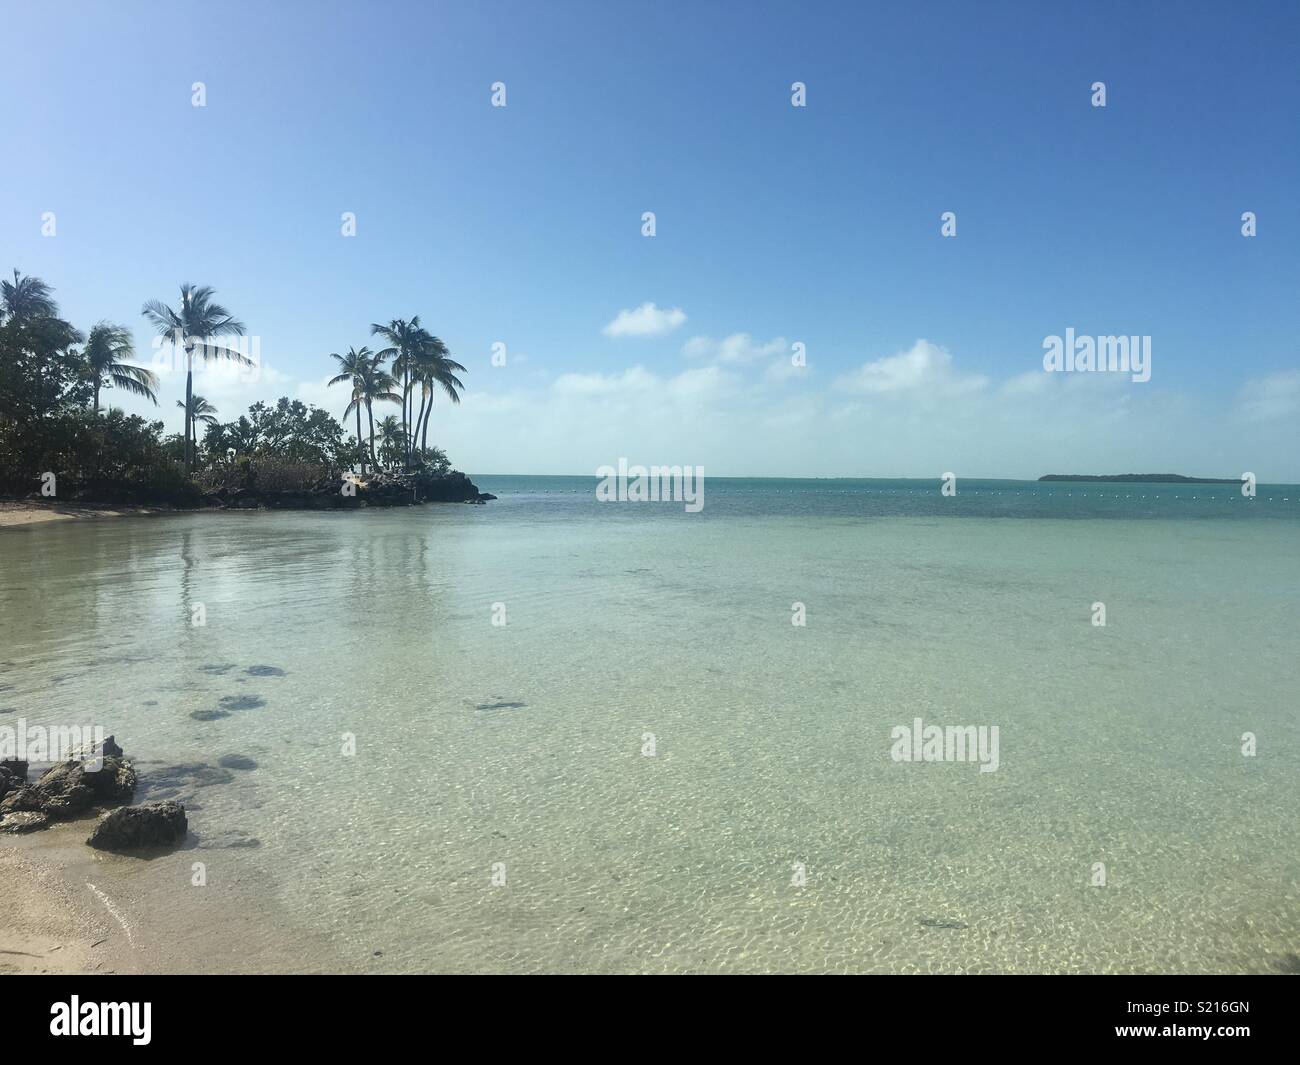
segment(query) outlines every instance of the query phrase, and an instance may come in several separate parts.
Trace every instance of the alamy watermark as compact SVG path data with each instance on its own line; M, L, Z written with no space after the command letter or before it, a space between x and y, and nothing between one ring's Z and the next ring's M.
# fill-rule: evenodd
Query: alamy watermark
M59 762L82 756L102 748L106 735L103 726L79 725L46 727L38 725L28 726L26 718L19 717L16 726L0 725L0 761Z
M1129 373L1133 382L1143 383L1149 381L1151 374L1151 336L1077 336L1073 328L1067 328L1064 337L1053 335L1045 337L1042 344L1044 350L1043 367L1046 372L1098 372Z
M682 502L687 513L698 513L704 506L704 468L700 466L655 466L629 465L627 459L620 457L617 468L605 464L596 470L596 476L601 479L596 488L596 499L601 502Z
M979 764L979 773L994 772L999 768L999 726L953 726L925 725L919 717L910 725L895 726L891 731L892 744L890 755L895 762L970 762Z
M249 384L259 384L263 367L261 351L261 339L259 335L209 338L192 337L183 338L176 334L154 336L152 343L153 353L150 360L151 368L158 373L185 373L188 369L196 373L215 370L220 363L231 366L241 382Z

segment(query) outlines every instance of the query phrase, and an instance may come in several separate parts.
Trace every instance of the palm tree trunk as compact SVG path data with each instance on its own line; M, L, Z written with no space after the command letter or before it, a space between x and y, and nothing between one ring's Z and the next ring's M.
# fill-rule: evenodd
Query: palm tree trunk
M428 408L424 416L424 422L422 434L422 450L427 450L427 437L428 427L433 407L433 394L431 393L429 399Z
M362 451L361 468L361 473L363 477L366 473L366 469L361 432L361 417L360 419L361 406L359 402L356 407L357 439L359 451Z
M414 454L414 444L419 435L419 429L423 421L425 405L427 394L426 388L422 387L421 402L419 413L415 420L415 431L412 437L412 451Z
M192 365L190 361L190 357L187 352L186 406L185 411L185 464L187 473L192 472L193 464L192 380Z
M406 461L405 465L409 470L410 460L410 442L408 405L410 396L409 383L409 365L404 361L403 372L403 428L406 435L405 446Z
M367 399L366 406L369 424L369 446L371 461L373 465L377 465L377 460L375 455L374 440L374 431L373 414L371 401Z
M93 409L95 414L98 415L99 411L100 382L97 377L94 385L93 402Z

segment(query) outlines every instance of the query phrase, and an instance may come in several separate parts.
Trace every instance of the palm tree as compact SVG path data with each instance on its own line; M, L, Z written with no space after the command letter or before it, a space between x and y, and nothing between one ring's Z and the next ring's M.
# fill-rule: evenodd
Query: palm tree
M374 444L375 433L374 428L373 403L377 401L402 404L402 397L393 391L398 385L393 375L382 369L382 359L377 355L372 371L364 379L362 393L366 405L370 431L370 450L372 463L376 463Z
M77 370L70 346L81 342L85 337L70 324L58 317L59 311L49 286L38 278L23 276L15 268L12 281L0 282L0 322L12 333L16 362L10 369L31 383L30 414L38 416L56 404L61 390Z
M410 424L407 408L411 393L410 377L415 354L419 346L421 330L418 314L408 321L395 318L386 326L374 322L371 327L371 336L378 336L390 345L379 352L380 357L393 359L392 372L402 376L402 394L399 401L402 405L402 425L408 432L406 461L409 466Z
M348 356L338 357L341 366L351 365L356 374L347 368L329 383L345 380L353 380L353 398L348 407L348 412L352 411L355 404L364 404L369 422L369 448L372 465L379 465L375 453L375 432L373 406L375 402L385 402L402 403L402 397L393 391L397 386L396 378L383 368L384 353L370 353L366 347L359 352L349 351L349 355L356 355L355 362L350 362ZM368 353L369 359L362 357L362 352ZM360 425L358 408L358 430Z
M13 282L0 282L0 304L3 308L4 316L12 323L25 325L37 318L58 318L58 308L48 284L31 276L23 277L15 268Z
M189 421L194 424L202 422L209 426L218 424L216 408L199 394L193 394L190 398L190 405L188 411ZM176 407L186 409L184 401L176 400Z
M344 413L344 419L355 410L356 422L356 437L359 450L364 445L361 430L361 409L365 402L366 383L369 375L378 367L376 361L377 355L364 345L360 350L350 347L345 356L330 352L330 356L338 362L340 372L328 381L328 386L349 381L353 385L350 401ZM363 457L361 472L364 476L366 471Z
M398 461L404 453L406 448L406 433L396 416L390 415L383 418L377 427L379 438L383 441L379 453L381 458L385 461Z
M412 443L415 437L419 436L421 453L427 449L428 424L433 406L433 399L437 389L441 388L453 404L460 404L460 393L464 388L463 382L455 375L456 371L466 372L466 367L451 359L445 342L421 329L420 341L413 359L414 379L421 385L421 403L419 416L416 420Z
M130 331L125 327L101 321L90 330L82 356L85 362L85 371L92 383L93 395L92 409L98 414L101 387L118 388L150 400L157 406L158 377L150 370L120 361L135 355Z
M156 300L149 301L142 307L142 314L153 323L162 337L171 337L174 344L185 351L186 367L186 400L185 459L187 471L192 470L195 432L191 415L193 357L196 347L205 362L213 358L225 359L244 365L252 365L251 360L235 350L211 342L212 338L224 336L243 336L246 327L225 308L211 301L215 291L209 286L197 287L187 283L181 285L181 303L178 311Z

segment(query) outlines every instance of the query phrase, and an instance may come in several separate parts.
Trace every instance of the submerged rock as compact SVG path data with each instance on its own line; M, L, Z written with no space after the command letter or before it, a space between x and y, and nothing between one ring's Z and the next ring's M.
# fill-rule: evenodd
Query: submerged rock
M120 807L104 815L97 824L87 840L87 844L98 849L113 851L125 851L174 845L185 838L188 828L184 806L174 801L166 800L161 802L132 807Z
M235 711L260 708L266 705L266 700L260 696L252 695L227 695L219 699L219 706L225 711Z
M145 774L144 788L146 796L152 800L171 799L194 804L193 808L197 809L197 792L199 788L228 784L236 779L230 770L213 766L207 763L189 763L148 769Z

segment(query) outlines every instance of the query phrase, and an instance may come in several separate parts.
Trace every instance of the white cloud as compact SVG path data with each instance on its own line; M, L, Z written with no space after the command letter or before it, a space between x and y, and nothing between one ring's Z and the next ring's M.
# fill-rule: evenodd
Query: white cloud
M749 333L735 333L719 341L704 335L693 337L682 347L682 353L689 358L710 360L722 363L745 363L757 361L789 353L789 347L784 337L778 337L765 343L757 343Z
M806 378L811 371L807 365L795 365L791 358L783 356L775 359L768 365L763 375L763 381L769 384L784 384L792 380Z
M730 352L768 349L763 359L722 361L723 341L712 342L704 361L672 374L639 363L609 372L568 372L547 380L530 373L476 377L459 407L436 406L429 436L466 473L584 473L624 455L634 461L703 464L714 476L936 476L950 468L962 476L1037 477L1044 473L1160 470L1210 476L1231 476L1248 469L1275 483L1300 479L1300 418L1290 416L1300 411L1300 370L1279 371L1248 382L1217 401L1204 401L1115 374L1045 374L1037 369L997 381L962 371L960 358L925 340L898 354L864 363L826 387L794 386L790 379L801 373L774 341L731 345ZM252 402L287 395L324 407L341 420L348 389L325 387L324 377L302 381L265 366L255 382L232 367L215 365L196 374L195 389L216 403L223 421L239 416ZM125 396L121 405L181 427L174 401L184 393L184 373L165 373L160 409Z
M641 337L662 335L672 331L681 326L686 320L686 315L680 308L660 309L652 302L647 302L633 310L622 309L612 322L608 323L603 330L604 334L611 337Z
M643 463L674 462L704 465L713 475L890 477L934 475L950 469L965 477L992 476L1034 478L1049 472L1117 472L1154 469L1208 476L1230 476L1241 470L1266 468L1273 481L1296 479L1293 455L1300 453L1300 420L1283 418L1245 426L1235 417L1231 397L1217 405L1198 402L1176 392L1130 383L1124 375L1026 373L996 382L962 370L959 358L924 340L901 354L865 363L835 387L816 389L775 384L778 356L757 375L750 366L715 361L669 375L640 364L610 373L569 373L541 386L517 377L509 392L491 396L480 393L436 425L436 440L466 472L583 473L623 456Z
M1300 411L1300 368L1273 373L1267 376L1246 381L1239 392L1237 403L1238 411L1245 418L1252 421L1267 421L1283 417Z
M553 382L552 388L557 394L565 395L601 397L618 394L639 393L651 390L656 386L658 379L638 364L618 374L607 374L593 373L589 374L573 373L563 374Z
M954 370L952 356L947 350L921 338L907 351L865 363L857 369L836 379L835 387L843 391L865 394L883 394L905 392L923 392L933 395L950 396L980 391L988 384L987 378L976 375L960 375Z

